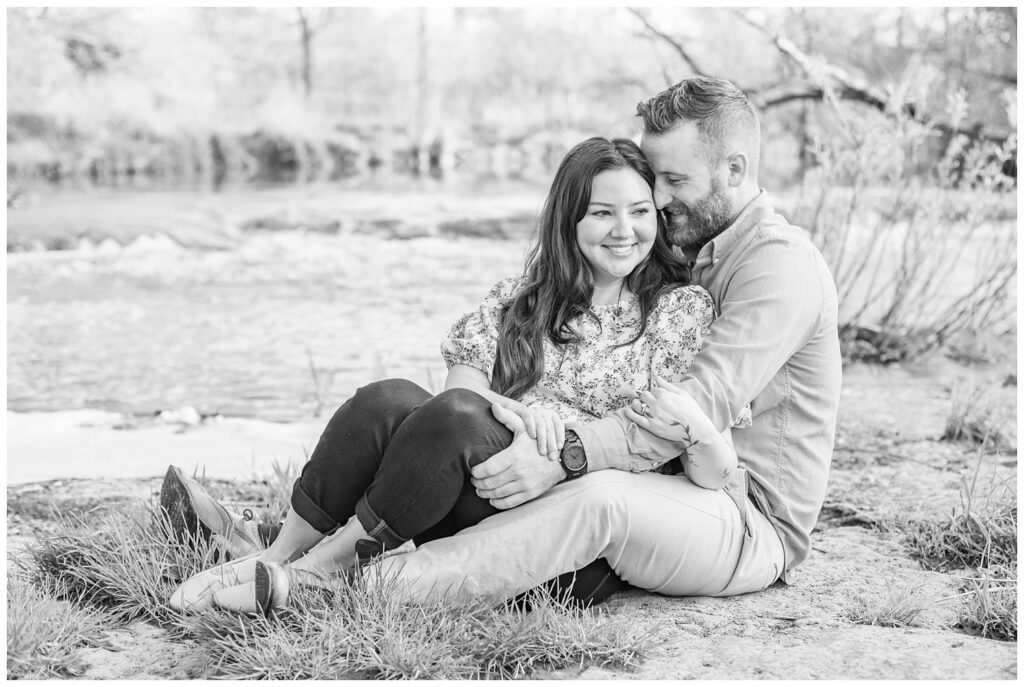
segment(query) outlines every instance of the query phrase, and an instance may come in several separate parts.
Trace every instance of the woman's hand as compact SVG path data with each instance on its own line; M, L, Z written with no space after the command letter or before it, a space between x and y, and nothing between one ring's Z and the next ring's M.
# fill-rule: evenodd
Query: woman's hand
M559 415L553 411L544 408L527 406L518 402L505 403L501 404L505 408L512 411L522 419L528 435L536 441L538 452L547 455L549 460L557 461L565 439L565 424Z
M682 442L688 448L717 433L710 420L691 396L660 377L655 377L651 391L643 391L625 410L627 417L633 422L642 428L665 439Z
M563 421L555 412L541 408L530 407L520 402L495 393L489 389L489 382L486 375L481 371L466 365L454 365L450 370L446 379L445 388L467 388L479 394L490 401L514 413L522 419L529 437L537 442L538 452L547 456L549 460L557 461L564 442L565 425Z
M652 391L645 391L624 410L628 418L642 428L664 438L681 442L686 450L684 466L685 475L696 485L709 489L719 489L727 484L738 463L729 432L719 433L705 413L689 395L657 376Z

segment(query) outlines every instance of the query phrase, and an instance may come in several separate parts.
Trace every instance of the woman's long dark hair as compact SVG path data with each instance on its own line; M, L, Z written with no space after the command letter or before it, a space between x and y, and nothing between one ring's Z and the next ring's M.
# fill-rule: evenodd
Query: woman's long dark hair
M537 235L527 255L524 284L515 297L503 308L491 387L497 393L516 399L539 382L543 372L543 340L545 336L558 346L580 342L580 336L569 324L570 320L593 312L590 308L594 285L590 267L577 245L577 225L584 217L589 205L594 177L605 170L630 169L638 173L653 190L654 174L637 145L628 139L607 139L596 137L580 142L568 152L557 170L540 217ZM659 214L657 232L651 253L626 277L626 285L638 297L641 311L641 324L636 336L624 345L634 343L643 335L650 314L664 290L689 283L690 268L671 252Z

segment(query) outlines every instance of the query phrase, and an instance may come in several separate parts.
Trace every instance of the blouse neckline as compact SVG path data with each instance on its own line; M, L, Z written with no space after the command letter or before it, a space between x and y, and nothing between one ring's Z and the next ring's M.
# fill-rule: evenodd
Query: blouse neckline
M624 310L632 307L636 303L638 302L638 297L635 293L631 293L628 297L615 303L596 305L591 304L590 308L599 312L605 312L611 309L620 309Z

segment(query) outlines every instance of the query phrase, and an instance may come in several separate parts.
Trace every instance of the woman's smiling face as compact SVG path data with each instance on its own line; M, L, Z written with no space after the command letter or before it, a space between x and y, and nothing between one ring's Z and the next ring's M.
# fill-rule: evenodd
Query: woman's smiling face
M628 167L600 172L593 178L590 201L583 219L578 222L576 229L577 245L591 268L595 285L606 287L624 279L645 259L652 249L658 229L656 214L651 190L646 181L636 172Z

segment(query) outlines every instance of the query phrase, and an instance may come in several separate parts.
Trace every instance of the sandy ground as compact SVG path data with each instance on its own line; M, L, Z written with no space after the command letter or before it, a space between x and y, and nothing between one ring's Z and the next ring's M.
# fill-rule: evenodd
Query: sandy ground
M626 673L595 667L565 670L542 676L554 679L1016 679L1018 644L971 637L956 628L955 604L945 600L957 593L958 573L927 572L912 558L896 532L872 526L905 517L944 518L958 502L960 481L975 478L982 486L1006 482L1015 489L1016 451L980 456L974 446L936 441L949 406L949 377L917 368L850 368L845 376L841 425L826 504L817 529L811 558L798 570L792 586L777 584L762 593L728 599L670 598L633 591L614 596L606 607L611 613L651 630L658 641L637 673ZM313 446L325 419L283 424L246 420L201 418L184 409L144 419L90 411L8 414L8 548L14 551L39 533L40 514L48 507L82 511L152 497L168 462L205 471L209 477L227 480L251 478L278 461L299 460ZM108 646L83 651L91 679L193 678L205 674L207 658L190 642L170 641L161 629L142 622L110 630ZM915 589L932 601L917 628L861 626L850 621L845 611L856 598L881 599L892 590ZM1003 411L1016 416L1016 387L1006 387Z
M122 478L144 478L162 474L171 463L190 473L195 470L212 478L229 479L266 474L274 464L303 463L305 455L313 449L327 418L291 423L278 423L238 418L203 418L185 409L143 419L103 411L85 410L44 413L7 413L8 485L15 485L56 479L117 477Z
M899 535L843 524L847 514L827 511L817 530L812 554L789 586L777 584L760 593L725 599L701 598L671 598L635 591L616 594L604 608L614 616L652 633L655 643L640 668L635 673L603 668L569 669L536 676L541 678L600 680L673 679L855 679L1010 680L1017 676L1017 644L972 637L957 630L954 604L938 601L956 594L956 574L924 571L899 542ZM209 658L191 641L171 640L164 630L142 621L108 630L105 646L82 650L81 656L88 665L85 679L190 679L203 676L210 669ZM140 480L106 479L58 480L9 488L8 545L15 551L32 538L34 519L31 512L44 502L70 512L117 506L156 494L160 478ZM893 590L912 590L933 601L920 620L921 627L897 628L856 625L847 618L846 609L856 598L882 600Z

